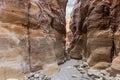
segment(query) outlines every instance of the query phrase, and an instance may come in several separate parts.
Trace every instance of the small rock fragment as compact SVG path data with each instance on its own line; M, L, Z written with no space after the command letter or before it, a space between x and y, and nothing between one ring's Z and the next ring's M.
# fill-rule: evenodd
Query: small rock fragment
M77 78L79 76L75 75L72 75L72 78Z

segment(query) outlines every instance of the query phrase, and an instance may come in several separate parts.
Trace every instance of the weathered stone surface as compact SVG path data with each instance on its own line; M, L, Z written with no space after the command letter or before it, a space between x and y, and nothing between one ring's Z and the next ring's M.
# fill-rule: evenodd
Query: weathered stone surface
M72 48L71 51L72 53L72 50L75 50L76 46L82 46L83 50L84 48L83 54L86 55L87 61L89 65L94 67L99 66L99 63L106 62L111 63L113 59L119 55L120 47L119 42L120 44L120 38L119 40L120 35L119 30L120 24L120 1L118 0L82 0L76 0L76 2L74 6L70 22L70 28L73 33L73 41L71 41ZM83 41L81 44L78 44L76 43L82 39ZM77 47L77 50L81 50L81 47ZM87 35L85 36L87 37L82 38L83 34ZM84 40L85 42L83 45ZM85 52L86 51L88 52ZM102 69L102 66L101 67Z
M97 2L92 2L94 3L90 5L90 8L92 7L95 6L95 8L91 9L93 10L89 9L92 11L88 14L88 17L85 22L84 27L88 28L87 29L87 50L89 51L87 51L90 56L89 58L90 58L94 61L89 61L91 60L87 61L90 63L88 64L94 65L96 65L91 63L95 62L106 61L110 62L111 60L111 55L112 51L111 53L112 47L112 29L111 31L109 23L110 19L109 20L110 16L110 4L106 1L99 1L101 2L95 1ZM95 3L98 2L98 4L94 5L93 4ZM94 58L91 56L95 56ZM103 6L105 7L102 7ZM102 51L104 52L101 52ZM101 56L103 57L100 57Z
M113 16L112 21L113 19L112 26L112 27L114 31L114 36L115 50L115 54L117 57L120 52L120 4L119 6L120 2L119 0L115 0L113 4L112 3L112 7L111 16ZM115 6L116 6L116 7L115 8Z
M76 0L76 2L74 6L71 18L70 25L71 30L73 33L73 41L70 43L74 46L72 50L76 50L74 48L79 45L80 47L79 46L78 50L81 50L81 46L83 49L82 57L83 56L87 58L87 61L90 66L92 66L100 62L111 62L114 54L114 41L116 37L114 37L114 31L112 27L110 26L112 25L114 21L112 23L112 18L111 13L114 13L111 8L112 4L116 4L111 0ZM77 44L79 40L80 41L82 40L84 41L80 43L82 44ZM84 35L85 35L85 37L81 37ZM115 44L117 44L116 41Z
M58 63L63 63L65 51L65 36L66 32L65 25L66 24L65 21L65 8L67 1L68 0L63 1L55 0L46 1L48 0L45 1L39 0L37 5L37 9L39 9L37 13L38 15L37 17L35 13L31 13L34 14L35 18L35 20L36 18L38 22L36 27L35 28L36 31L40 28L44 34L42 35L46 35L50 34L51 37L52 35L51 40L52 38L52 37L56 39L53 42L54 49L55 55L58 58L56 58ZM30 8L31 12L34 12L34 7L33 9L31 9L33 8ZM39 8L40 5L43 8ZM35 1L32 2L35 4ZM40 37L38 36L40 35L36 36L36 37ZM31 32L30 35L32 34ZM41 15L40 13L41 11ZM40 18L39 16L40 14ZM32 28L34 28L33 26ZM33 42L35 42L34 40ZM61 5L62 4L64 5ZM47 6L44 6L45 5Z
M111 70L110 71L111 75L115 76L116 74L120 74L120 56L119 56L112 61Z
M82 59L82 55L84 52L83 51L83 47L82 49L83 45L83 40L81 38L80 41L77 42L76 46L72 49L70 53L70 57L74 59Z
M66 34L66 51L70 46L70 44L73 38L73 35L71 31L68 31Z
M20 78L24 76L23 72L24 73L25 73L29 71L30 70L29 67L30 62L29 64L28 48L27 35L27 29L22 26L14 25L7 23L1 23L0 21L0 73L1 71L0 79L3 80L9 78L15 78L22 79Z
M73 10L71 14L70 27L70 28L73 33L73 38L70 44L70 47L68 49L68 53L70 51L71 56L75 56L74 57L76 56L77 58L81 58L80 54L81 55L84 57L87 55L82 53L86 53L86 46L83 45L86 45L86 34L84 34L80 36L78 36L82 33L79 31L81 29L81 25L82 26L87 15L88 8L89 0L76 0L76 2L75 2Z
M114 31L114 38L115 48L115 52L114 57L117 57L115 59L113 58L112 64L111 67L111 72L110 70L111 74L111 75L115 76L116 74L120 74L120 69L119 71L120 63L120 58L119 60L120 56L119 57L120 49L120 4L119 6L120 2L119 0L115 0L112 5L111 10L111 16L113 16L112 19L112 27Z
M91 69L100 70L105 69L111 66L110 63L106 62L100 62L91 67Z
M64 60L65 55L65 39L66 31L65 27L66 23L65 18L65 11L66 5L68 0L0 0L0 22L1 20L0 27L0 55L1 57L0 70L5 69L0 73L7 73L3 75L2 76L16 77L15 78L20 76L18 75L22 75L20 77L21 79L23 74L22 72L34 71L42 69L47 74L45 75L50 75L57 72L59 68L57 62L60 63ZM9 73L9 74L6 72L11 72L9 71L17 72L15 76ZM17 75L17 73L21 73Z
M92 66L99 62L108 61L106 62L111 62L111 57L110 52L111 54L110 50L111 52L111 47L100 47L102 48L98 48L90 52L93 53L89 55L91 56L88 58L88 62L90 66Z
M2 1L2 0L0 2L1 6L0 4L0 19L5 22L20 23L28 24L27 23L27 18L28 4L26 4L28 0L24 1L26 0L22 1L24 0L20 1L16 0L18 1L15 0L6 0ZM22 6L19 6L20 5Z

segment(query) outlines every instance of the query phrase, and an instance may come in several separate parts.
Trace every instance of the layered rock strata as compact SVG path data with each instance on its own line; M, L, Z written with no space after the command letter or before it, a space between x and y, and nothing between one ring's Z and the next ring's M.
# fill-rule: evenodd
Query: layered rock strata
M119 15L120 9L120 1L118 0L81 0L76 0L76 2L74 6L73 11L71 15L70 28L73 33L73 40L71 41L70 48L68 48L69 52L71 50L70 54L72 55L72 51L73 49L75 53L74 54L79 56L81 54L82 56L87 58L87 62L89 63L89 66L94 66L99 63L112 63L112 66L111 66L114 73L114 69L119 72L119 70L118 66L120 65L119 62L119 58L115 58L115 57L119 56L119 35L119 19L120 13ZM77 50L76 46L79 47ZM115 67L114 65L119 65ZM82 42L81 43L81 44L78 43ZM80 41L82 40L83 42ZM81 49L82 46L82 51ZM76 51L79 50L81 51ZM83 37L84 35L84 39ZM114 57L115 59L114 61Z
M3 80L4 78L8 79L9 78L19 78L21 79L23 77L24 73L31 71L36 71L42 69L43 69L47 76L57 72L58 70L58 64L56 63L62 63L64 62L65 52L65 39L66 31L65 27L66 23L65 18L65 10L67 2L67 0L0 0L0 57L1 55L0 62L0 73L1 71L0 79Z

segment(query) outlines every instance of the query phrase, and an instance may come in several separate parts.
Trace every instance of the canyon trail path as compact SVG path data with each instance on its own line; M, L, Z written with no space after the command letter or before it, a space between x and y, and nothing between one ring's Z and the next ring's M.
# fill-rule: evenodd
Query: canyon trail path
M78 65L79 64L77 60L74 60L72 59L68 61L61 65L60 66L60 71L56 74L53 76L51 80L80 80L80 76L81 76L80 72L74 67L74 65Z

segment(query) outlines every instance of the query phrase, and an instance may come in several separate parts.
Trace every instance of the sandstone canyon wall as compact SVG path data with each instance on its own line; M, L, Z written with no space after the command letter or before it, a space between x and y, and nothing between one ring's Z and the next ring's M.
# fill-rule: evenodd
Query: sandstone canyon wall
M120 1L118 0L76 0L72 13L71 12L70 28L73 34L73 38L68 48L67 49L69 53L70 51L70 56L73 56L76 58L80 55L82 55L84 60L85 57L90 67L99 69L109 67L110 65L109 63L111 63L111 71L112 74L116 73L120 73L120 60L119 56L120 50L120 44L119 46L120 41L119 37L120 33L119 31L120 25ZM99 65L103 65L103 67L99 67ZM105 64L109 66L104 66ZM78 56L74 56L75 54Z
M5 80L9 78L17 78L21 80L25 74L25 73L33 71L37 71L43 69L46 74L49 75L54 73L58 71L58 64L64 63L65 59L65 46L66 28L65 30L66 23L65 19L66 5L68 0L0 0L0 78L1 80ZM91 68L96 69L104 69L110 66L111 66L111 74L115 74L120 73L120 1L118 0L76 0L72 13L71 12L70 27L71 31L69 31L66 38L68 42L66 47L67 51L71 58L87 60L88 63Z
M53 74L54 72L58 71L58 67L57 63L59 63L59 64L64 62L65 54L65 39L66 31L65 27L66 23L65 19L65 15L67 0L0 0L0 80L5 80L8 78L17 78L21 80L26 72L32 71L36 71L42 69L44 70L47 75ZM48 71L51 70L53 71Z

